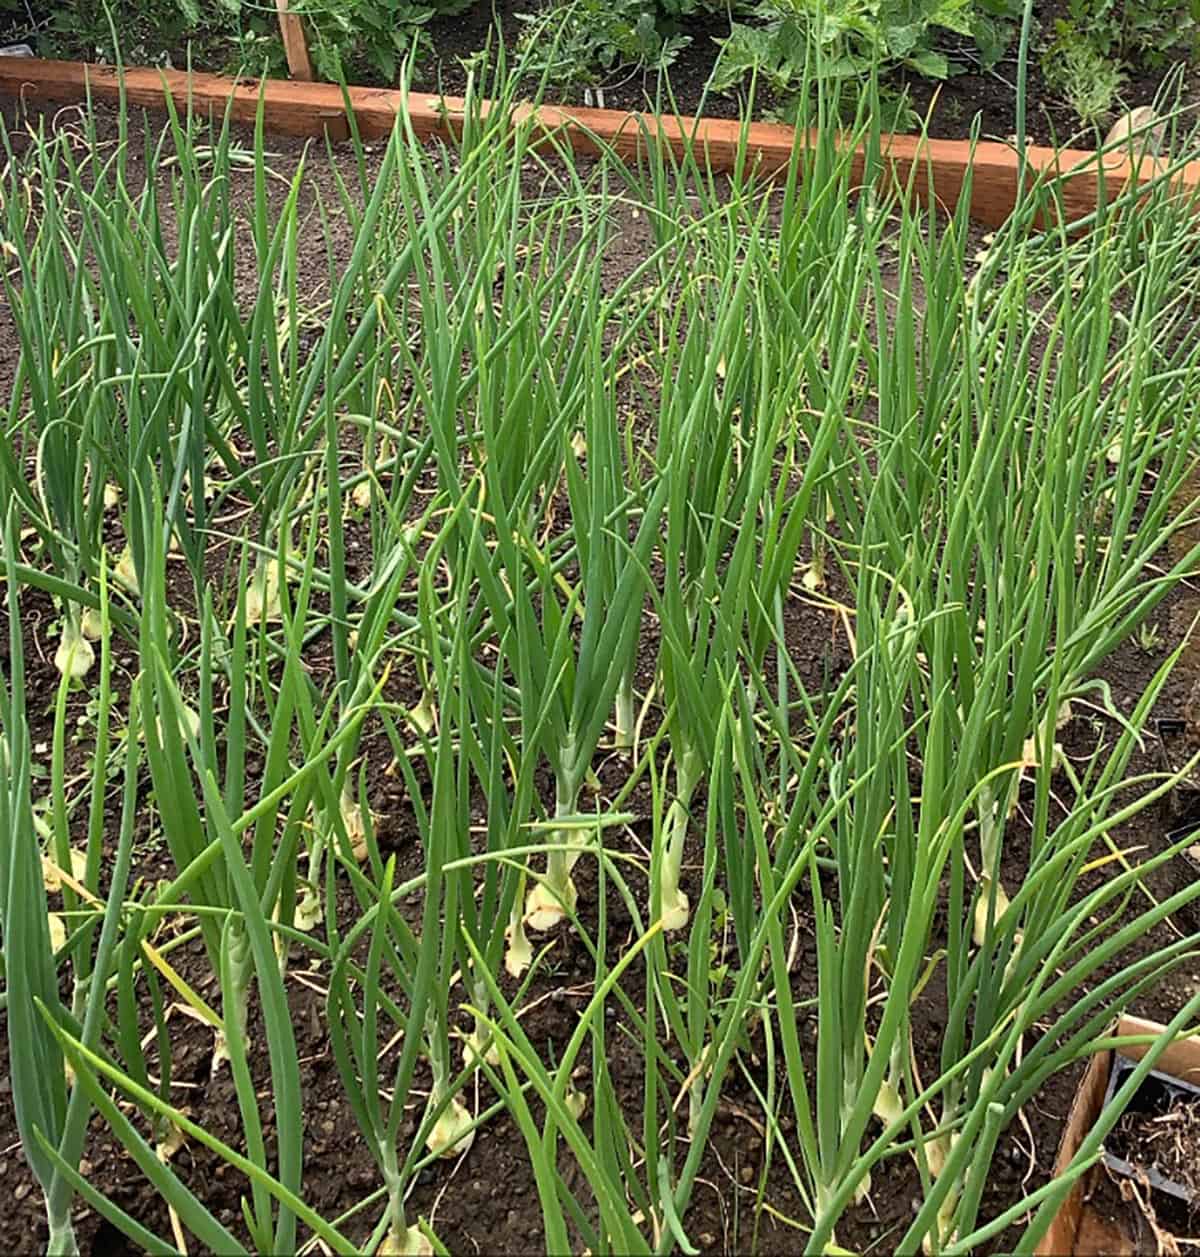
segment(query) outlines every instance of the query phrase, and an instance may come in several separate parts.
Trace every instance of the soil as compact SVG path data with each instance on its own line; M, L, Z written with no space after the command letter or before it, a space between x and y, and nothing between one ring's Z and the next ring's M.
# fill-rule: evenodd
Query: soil
M1182 1250L1178 1241L1195 1234L1197 1215L1195 1210L1177 1199L1154 1189L1142 1175L1124 1176L1104 1166L1099 1166L1091 1173L1085 1193L1085 1206L1092 1227L1099 1229L1104 1238L1102 1244L1087 1250L1110 1257L1177 1257Z
M755 1090L767 1082L767 1052L760 1027L749 1029L745 1074L731 1073L686 1221L688 1235L704 1253L791 1254L802 1249L805 1236L787 1221L806 1214L781 1155L769 1153ZM410 1202L412 1213L427 1216L450 1253L523 1254L544 1248L536 1188L521 1131L503 1114L480 1128L472 1150L459 1162L434 1161L422 1170ZM289 971L289 995L304 1088L305 1198L328 1218L350 1209L378 1186L377 1170L347 1104L329 1046L322 975L296 955ZM982 1217L994 1217L1047 1180L1081 1065L1055 1075L1001 1138L983 1194ZM592 960L582 939L565 929L554 935L551 962L535 979L526 999L525 1031L553 1057L575 1030L577 1011L591 993ZM205 1026L176 1010L170 1015L175 1095L213 1134L237 1143L241 1126L227 1071L211 1077L212 1034ZM21 1156L7 1074L7 1037L0 1075L0 1251L39 1252L46 1238L40 1194ZM921 1192L916 1168L909 1156L899 1156L878 1176L871 1197L848 1213L837 1240L851 1252L890 1252L910 1222ZM129 1214L164 1237L171 1235L171 1221L160 1197L96 1119L86 1147L84 1173ZM1200 606L1200 591L1189 585L1178 589L1161 608L1162 641L1156 646L1127 641L1104 670L1119 709L1130 710L1171 646L1182 638ZM398 779L376 770L392 755L386 739L377 732L365 744L381 851L397 855L399 878L421 867L420 841L411 803ZM54 609L47 598L32 592L22 598L22 623L28 667L27 698L35 746L50 739L58 677L52 663ZM786 609L786 640L805 683L837 674L849 661L841 620L827 606L795 598ZM190 1140L174 1154L174 1169L220 1220L237 1231L243 1182L202 1146ZM322 146L308 147L302 205L315 226L318 202L327 208L334 259L348 257L353 235L341 212L333 168ZM802 908L796 924L795 990L804 1050L815 1049L815 944ZM923 993L914 1026L914 1049L922 1076L935 1075L943 1035L945 999L936 974ZM1200 962L1191 960L1137 1000L1138 1013L1166 1021L1200 985ZM642 1061L616 1050L611 1065L614 1085L631 1129L641 1129ZM133 1251L114 1229L81 1206L77 1227L84 1257L113 1257ZM325 235L317 229L299 232L301 287L316 297L329 272ZM616 239L605 281L614 282L645 258L646 224L630 220ZM1124 850L1162 850L1166 814L1143 813L1115 836ZM213 992L213 979L203 946L194 939L173 953L173 964L203 994ZM149 806L139 838L137 875L152 881L171 867L165 853L149 841ZM1180 717L1197 676L1184 661L1164 695L1157 715ZM626 778L620 752L605 752L595 767L601 796L610 796ZM609 953L624 948L632 922L623 902L613 895L607 917ZM0 385L11 381L18 352L6 311L0 314ZM1178 891L1194 874L1179 862L1156 873L1149 887L1160 898ZM1002 878L1011 885L1020 880L1028 861L1018 833L1006 847ZM1063 732L1068 755L1088 754L1097 734L1082 718ZM304 148L287 140L271 140L272 168L289 175ZM586 929L598 929L591 865L579 878ZM398 674L392 697L411 706L421 695L417 677ZM133 649L123 643L117 654L124 689L138 668ZM251 1057L256 1083L269 1103L270 1071L262 1052ZM1167 921L1137 946L1144 952L1174 937ZM1131 771L1156 768L1158 751L1150 738ZM685 867L684 890L695 896L698 874L693 847ZM630 1014L612 1003L611 1038L617 1043ZM232 193L244 213L253 200L250 174ZM645 818L648 786L642 785L624 806ZM70 751L69 777L87 768L85 743ZM351 920L360 907L343 885L339 912ZM7 664L8 613L0 612L0 664ZM641 1008L637 969L626 984L632 1008ZM421 1097L416 1095L401 1138L415 1132ZM260 1014L251 1008L250 1040L263 1043ZM632 842L646 842L649 830L644 819L632 826ZM1016 1229L996 1240L991 1251L1007 1251L1018 1233ZM86 696L71 697L70 715L85 715ZM564 1155L561 1171L574 1184L578 1167ZM472 1101L483 1108L493 1098L483 1083ZM160 946L181 929L179 921L165 923ZM56 126L73 125L70 111L56 117ZM324 647L319 644L310 663L320 669ZM545 776L539 786L551 798L553 785ZM644 661L639 689L650 679ZM135 129L130 150L142 151ZM281 181L272 195L287 195Z
M1106 1151L1137 1169L1154 1171L1164 1179L1172 1182L1200 1204L1200 1095L1173 1093L1152 1077L1141 1089L1106 1140Z

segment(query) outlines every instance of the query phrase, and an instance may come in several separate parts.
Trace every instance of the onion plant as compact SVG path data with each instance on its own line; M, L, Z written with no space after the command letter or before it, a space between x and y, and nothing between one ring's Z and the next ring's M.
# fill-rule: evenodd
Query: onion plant
M665 487L659 486L643 512L632 540L615 532L610 521L622 511L628 495L620 458L614 399L600 375L601 350L596 343L589 360L592 368L584 422L586 455L566 451L568 494L575 523L577 572L573 586L555 569L548 553L510 525L503 497L488 495L497 519L497 548L517 577L504 631L508 636L508 657L521 697L521 725L528 732L540 730L540 747L553 768L555 783L554 816L564 818L577 813L581 787L611 712L616 691L638 641L646 568L665 500ZM545 930L575 908L576 891L571 876L580 835L568 828L548 856L546 878L531 889L524 909L529 926ZM538 585L533 589L526 583L525 572L531 568ZM580 621L578 642L574 635L576 616Z
M144 168L164 174L131 189L131 149L123 113L111 155L105 157L93 116L83 126L89 157L76 158L67 135L35 137L23 158L13 158L6 202L18 266L8 290L23 351L11 402L23 418L4 450L5 476L53 559L58 578L73 585L94 585L105 507L116 502L126 549L115 571L126 593L137 596L144 546L136 513L119 508L130 499L131 473L151 461L168 490L164 508L174 536L200 584L207 510L203 487L210 461L238 468L228 440L232 390L228 355L235 356L241 326L234 300L235 243L230 195L235 166L229 126L222 127L206 157L178 116L138 157ZM18 179L32 167L42 206L36 233L16 232ZM36 450L35 506L20 462ZM163 226L168 212L177 238L168 245ZM67 619L72 641L79 626L74 612Z
M140 644L144 668L132 702L148 716L140 725L160 822L179 875L143 908L157 915L193 903L223 997L220 1014L209 1008L184 984L190 1003L205 1010L218 1036L213 1059L228 1058L245 1134L247 1157L210 1136L146 1083L146 1063L136 1060L141 1045L123 1034L124 1067L100 1050L94 1034L80 1036L70 1023L53 1026L56 1050L65 1052L90 1103L98 1106L137 1162L194 1235L226 1252L245 1249L185 1187L108 1095L114 1083L143 1111L206 1143L240 1169L250 1168L251 1190L244 1217L256 1252L292 1250L299 1218L340 1252L354 1247L300 1201L303 1133L298 1065L277 934L295 907L296 862L314 793L330 791L329 764L366 714L367 702L348 706L344 723L332 722L332 705L321 713L297 765L290 760L302 684L297 667L285 667L283 685L270 697L272 737L266 745L262 779L250 781L246 766L247 729L254 725L247 656L246 593L241 593L233 642L225 643L210 600L204 609L197 679L197 710L184 701L174 674L170 624L163 597L161 516L147 557L149 578ZM258 994L276 1104L273 1139L278 1150L278 1174L266 1175L264 1126L250 1055L248 1000L252 985ZM146 1243L145 1228L68 1170L64 1179L135 1241ZM286 620L293 649L300 644L307 586L301 585L295 621ZM217 692L223 691L230 715L217 753L215 713ZM131 840L137 758L131 752L126 837ZM121 946L149 954L140 931L132 931ZM104 984L95 989L96 1016L103 1006ZM93 973L93 982L112 971L108 966Z
M99 535L107 468L91 442L98 391L88 387L91 376L89 355L103 333L87 293L87 272L81 265L70 220L70 198L60 187L62 154L69 151L66 137L50 140L40 133L31 153L17 159L9 133L2 136L9 162L4 197L5 238L16 267L5 266L5 290L22 348L0 448L5 492L23 505L23 525L34 530L47 549L57 578L75 587L92 568ZM82 632L82 610L77 603L67 602L56 664L64 675L84 677L94 664L94 650Z
M895 303L878 282L878 325L893 324L890 338L879 337L879 431L874 454L857 469L864 506L859 527L857 649L882 643L877 617L912 656L906 678L866 687L872 670L861 671L855 706L855 742L878 773L883 751L866 740L882 732L897 764L860 838L838 836L831 845L839 869L840 937L830 916L824 929L821 1040L845 1044L857 1067L838 1125L819 1122L815 1244L825 1242L863 1179L859 1152L871 1105L892 1134L906 1125L916 1140L927 1200L904 1244L971 1246L982 1179L1000 1133L1018 1110L1007 1098L1029 1078L1027 1060L1066 1059L1053 1035L1027 1046L1038 1023L1024 997L1042 981L1076 1000L1056 1028L1079 1051L1147 972L1174 963L1190 943L1129 965L1097 997L1080 995L1124 944L1170 911L1154 906L1110 938L1068 909L1086 866L1129 810L1106 816L1166 671L1126 718L1114 748L1071 779L1072 803L1053 802L1056 726L1089 691L1115 716L1110 695L1091 679L1102 660L1189 570L1194 553L1161 575L1151 565L1188 516L1174 514L1174 499L1192 460L1196 411L1167 402L1154 382L1192 377L1198 348L1184 339L1164 356L1152 347L1154 308L1173 326L1176 303L1139 300L1176 274L1181 240L1165 235L1161 270L1152 245L1145 272L1106 272L1098 286L1077 292L1066 263L1042 254L967 291L939 250L958 251L961 222L939 243L902 245L899 291ZM943 1077L925 1085L924 1098L940 1093L942 1116L931 1136L922 1135L908 1027L941 884L950 887ZM1022 778L1034 781L1029 852L1016 912L999 882L1004 833L1014 824ZM921 773L920 804L909 793L904 728L867 715L877 692L894 712L897 696L910 704ZM1146 870L1128 868L1090 896L1091 919L1114 921ZM874 966L886 995L864 1072L862 1019ZM1109 295L1127 281L1143 320L1113 318ZM1087 268L1104 267L1106 236L1065 252ZM912 314L917 259L927 300L920 328ZM832 1129L843 1132L831 1189L827 1168ZM1044 958L1074 956L1068 983ZM832 1087L818 1086L816 1105L835 1112ZM1051 346L1033 357L1033 332L1044 327ZM967 857L963 836L979 835L980 860ZM1026 914L1045 895L1045 912Z
M463 854L468 833L470 761L465 740L471 732L453 701L441 704L436 742L424 742L433 788L427 809L403 748L399 751L421 833L424 858L421 920L414 930L393 901L395 858L389 860L377 885L368 883L350 861L348 873L378 899L342 938L332 909L329 916L331 967L328 1008L334 1055L357 1120L380 1169L387 1195L380 1252L402 1254L433 1251L428 1238L407 1222L403 1200L419 1157L420 1143L414 1140L407 1150L399 1149L400 1129L423 1053L433 1076L423 1129L432 1155L458 1157L470 1149L474 1120L457 1095L450 1050L450 994L458 951L455 926L461 880L445 871L452 857ZM400 1041L390 1097L384 1102L379 1076L381 1056L391 1050ZM362 1007L360 1012L351 982L357 945L366 936L371 942L361 978ZM450 680L438 650L438 680ZM432 583L427 572L422 582L427 605ZM464 620L455 632L461 660Z
M118 938L131 868L139 759L136 744L127 750L121 808L110 867L106 871L107 899L101 899L101 844L105 837L106 753L112 703L110 646L107 631L102 637L97 738L90 777L92 803L82 872L72 860L62 782L63 741L67 715L60 699L55 715L53 844L44 853L34 822L32 750L25 699L24 640L15 568L16 538L11 511L4 536L9 629L9 682L0 689L0 748L6 785L0 796L0 822L6 835L0 873L9 1059L17 1124L26 1160L44 1192L48 1232L47 1253L69 1257L78 1251L72 1217L76 1184L93 1107L89 1096L72 1073L54 1033L60 1027L78 1035L80 1043L95 1049L107 1025L105 1003L109 979L115 973ZM56 862L62 874L64 940L56 945L49 923L43 866L48 859ZM69 1008L60 998L60 969L70 967L74 995ZM102 565L100 574L101 626L108 630L107 585ZM71 677L66 674L60 688L64 694ZM137 727L136 704L129 723Z

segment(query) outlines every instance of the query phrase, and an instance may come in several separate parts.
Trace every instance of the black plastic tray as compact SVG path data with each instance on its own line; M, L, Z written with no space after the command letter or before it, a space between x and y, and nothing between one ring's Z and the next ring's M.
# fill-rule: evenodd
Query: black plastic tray
M1154 723L1159 742L1162 771L1174 774L1192 757L1195 748L1180 748L1179 743L1187 731L1187 722L1180 718L1157 718ZM1200 782L1193 777L1180 782L1167 794L1167 806L1169 810L1169 823L1176 827L1185 827L1190 824L1200 828Z
M1181 1100L1200 1105L1200 1087L1185 1082L1168 1074L1152 1070L1146 1077L1125 1112L1148 1112L1160 1107L1166 1108ZM1143 1174L1151 1187L1191 1206L1195 1205L1200 1198L1196 1192L1151 1168L1136 1168L1127 1161L1106 1151L1104 1155L1105 1165L1114 1172L1132 1178ZM1126 1078L1136 1067L1136 1062L1115 1053L1104 1101L1105 1109L1112 1101L1113 1097Z

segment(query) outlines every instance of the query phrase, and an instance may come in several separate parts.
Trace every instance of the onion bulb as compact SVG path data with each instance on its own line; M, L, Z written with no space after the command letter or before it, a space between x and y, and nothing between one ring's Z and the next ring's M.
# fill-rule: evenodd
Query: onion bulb
M449 1159L465 1154L473 1144L474 1132L471 1128L473 1119L466 1107L457 1099L453 1099L438 1118L426 1141L428 1149L438 1156Z
M81 631L84 637L90 641L98 641L102 635L102 620L100 610L89 607L83 613L81 620Z
M505 968L511 977L518 978L528 969L532 961L532 947L526 932L519 902L514 907L513 917L506 929L507 948L505 954Z
M246 623L257 624L261 622L276 622L282 619L280 596L279 565L277 560L261 565L257 568L248 585L245 594L245 605Z
M554 888L548 882L539 882L532 887L527 897L525 920L529 928L539 932L551 929L560 923L575 906L577 901L577 890L569 874Z
M340 805L341 819L355 859L360 863L366 860L368 853L366 837L366 824L362 809L348 789L344 789L341 796Z
M130 547L126 546L117 562L115 569L115 575L123 586L135 597L140 596L140 586L136 569Z
M428 1238L417 1227L407 1227L401 1230L393 1226L387 1233L376 1250L376 1257L433 1257L433 1247Z
M977 946L982 946L986 938L991 884L991 878L985 875L980 879L980 892L975 906L974 917L973 939ZM1009 900L1001 884L995 883L995 905L993 922L999 924L1009 906Z
M95 653L91 645L83 635L78 622L74 616L69 616L64 622L60 641L55 653L54 663L61 676L74 680L81 680L89 673L95 662Z

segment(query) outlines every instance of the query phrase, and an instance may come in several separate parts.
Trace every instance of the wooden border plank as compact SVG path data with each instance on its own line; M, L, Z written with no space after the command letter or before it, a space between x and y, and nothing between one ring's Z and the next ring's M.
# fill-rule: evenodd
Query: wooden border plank
M288 135L348 137L347 101L363 138L378 139L389 135L406 99L400 91L361 87L341 88L331 84L285 80L239 80L213 74L129 67L123 72L126 97L144 108L161 106L166 91L180 107L221 115L228 108L236 121L253 123L262 92L267 129ZM885 137L884 156L897 182L951 210L957 206L970 174L971 218L988 227L999 227L1016 204L1019 169L1017 153L1007 145L893 135ZM730 171L743 148L743 127L738 121L702 118L698 120L609 110L517 105L513 119L535 118L541 127L566 139L578 153L594 153L606 145L630 159L644 149L647 136L656 135L679 156L690 147L715 171ZM1031 147L1027 151L1027 176L1061 175L1060 194L1066 217L1072 222L1096 210L1103 193L1111 200L1132 181L1142 187L1160 172L1155 159L1134 163L1121 154L1107 154L1102 172L1096 152ZM0 90L34 101L80 101L90 89L93 98L114 101L122 85L115 68L49 60L0 59ZM412 91L408 97L408 116L416 136L424 139L456 133L465 108L462 99ZM765 173L785 169L796 139L792 127L753 121L746 129L744 150L749 162ZM1191 162L1175 176L1181 192L1200 195L1200 162ZM862 176L862 153L856 155L856 176Z

